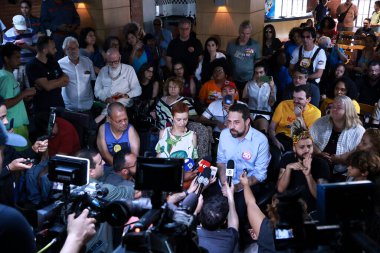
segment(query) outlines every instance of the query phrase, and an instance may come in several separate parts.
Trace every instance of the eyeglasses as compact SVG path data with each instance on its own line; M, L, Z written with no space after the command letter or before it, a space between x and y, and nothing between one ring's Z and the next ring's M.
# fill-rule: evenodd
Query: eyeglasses
M174 71L184 70L183 69L183 67L179 67L181 68L175 68Z
M307 36L301 36L302 39L309 39L313 37L309 35Z
M119 64L120 63L120 59L116 61L107 61L107 64L112 66L115 65Z
M273 31L272 30L269 30L265 31L265 33L273 33Z
M169 91L171 89L176 89L180 87L178 86L168 86Z

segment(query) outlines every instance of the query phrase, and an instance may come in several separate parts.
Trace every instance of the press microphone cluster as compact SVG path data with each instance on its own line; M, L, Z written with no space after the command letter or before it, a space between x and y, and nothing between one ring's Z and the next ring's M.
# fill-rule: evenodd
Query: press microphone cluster
M204 187L208 185L209 184L209 180L211 176L211 169L209 167L205 167L207 168L204 168L203 172L198 176L197 181L200 187L197 196L199 197Z
M230 187L231 185L232 179L234 175L234 169L235 165L233 160L228 160L227 164L226 173L227 181L229 185Z

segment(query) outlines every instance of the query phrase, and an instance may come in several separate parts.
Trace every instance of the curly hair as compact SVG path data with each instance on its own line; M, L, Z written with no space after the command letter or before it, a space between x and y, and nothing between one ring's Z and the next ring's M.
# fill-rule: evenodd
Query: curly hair
M326 16L321 20L320 25L321 23L320 29L323 29L324 27L324 25L327 19L328 22L328 26L326 27L330 30L335 28L336 23L333 18L329 16Z
M360 173L368 173L368 177L370 178L376 176L380 173L380 157L375 153L371 151L356 151L354 152L348 156L347 161L347 165L359 169Z
M363 136L368 136L372 145L375 150L372 150L376 152L376 154L380 156L380 129L373 128L369 128L368 130L367 128Z
M357 99L358 93L356 86L356 85L350 78L346 76L342 76L336 80L332 86L330 86L328 91L327 92L327 96L331 98L334 98L334 92L336 85L340 82L344 83L346 91L346 96L353 100L356 99Z
M169 93L169 86L170 82L172 82L177 86L178 86L180 90L180 94L182 93L183 89L184 83L180 78L176 77L170 77L165 81L164 86L164 93L165 91L168 95Z

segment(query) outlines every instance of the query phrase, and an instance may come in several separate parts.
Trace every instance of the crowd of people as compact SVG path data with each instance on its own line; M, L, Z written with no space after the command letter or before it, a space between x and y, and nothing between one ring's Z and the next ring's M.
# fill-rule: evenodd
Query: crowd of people
M375 1L374 12L356 32L355 39L362 41L365 47L355 57L349 56L338 44L341 31L353 31L353 22L358 15L357 7L349 0L338 6L338 24L328 13L325 0L321 0L314 13L315 26L312 20L290 30L288 41L282 42L276 35L275 27L269 24L264 27L262 45L251 38L252 24L243 20L238 29L238 36L227 44L226 52L221 50L219 36L208 37L203 46L197 37L191 20L184 18L178 21L178 36L173 38L172 30L164 28L163 19L154 18L152 33L146 33L140 24L133 22L125 25L124 38L108 36L101 46L97 40L96 29L90 27L80 28L80 18L71 0L42 0L40 18L30 15L32 6L30 0L21 0L19 13L12 18L13 27L6 29L2 39L0 81L0 120L9 133L21 135L26 141L24 146L12 147L11 143L1 142L3 155L0 177L0 211L9 207L36 210L50 203L53 183L47 177L48 159L57 154L81 157L90 160L89 180L108 189L107 200L126 199L131 200L140 198L145 194L135 188L136 158L143 155L199 161L208 156L219 172L204 192L198 192L198 166L184 172L184 192L168 196L168 201L176 203L191 193L203 194L196 212L199 219L198 235L200 246L214 252L274 252L273 228L279 223L277 209L279 199L287 198L289 192L296 190L302 200L296 205L294 214L303 219L303 213L315 213L317 209L317 184L370 180L375 184L375 210L370 224L380 229L380 132L378 128L380 119L380 48L376 34L379 25L380 1ZM76 220L72 215L68 219L68 238L62 252L73 252L87 243L87 249L109 251L117 246L112 242L104 243L100 235L87 242L95 233L94 219L88 218L86 209ZM375 107L373 114L362 116L360 103ZM231 159L235 165L230 185L226 175ZM367 233L378 244L380 239L377 233ZM114 238L121 237L121 233L110 230ZM5 241L5 230L1 230L0 241ZM81 232L79 222L85 224Z

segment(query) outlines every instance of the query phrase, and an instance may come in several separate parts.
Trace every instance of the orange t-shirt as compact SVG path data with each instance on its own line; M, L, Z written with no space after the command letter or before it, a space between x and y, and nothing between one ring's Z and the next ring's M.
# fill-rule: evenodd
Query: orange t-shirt
M222 99L221 91L221 87L218 86L214 80L209 80L209 81L203 84L199 93L199 100L207 105L208 105L212 102L219 99ZM236 100L239 100L239 96L237 91L234 99ZM227 80L224 82L228 82L233 83L233 82Z

